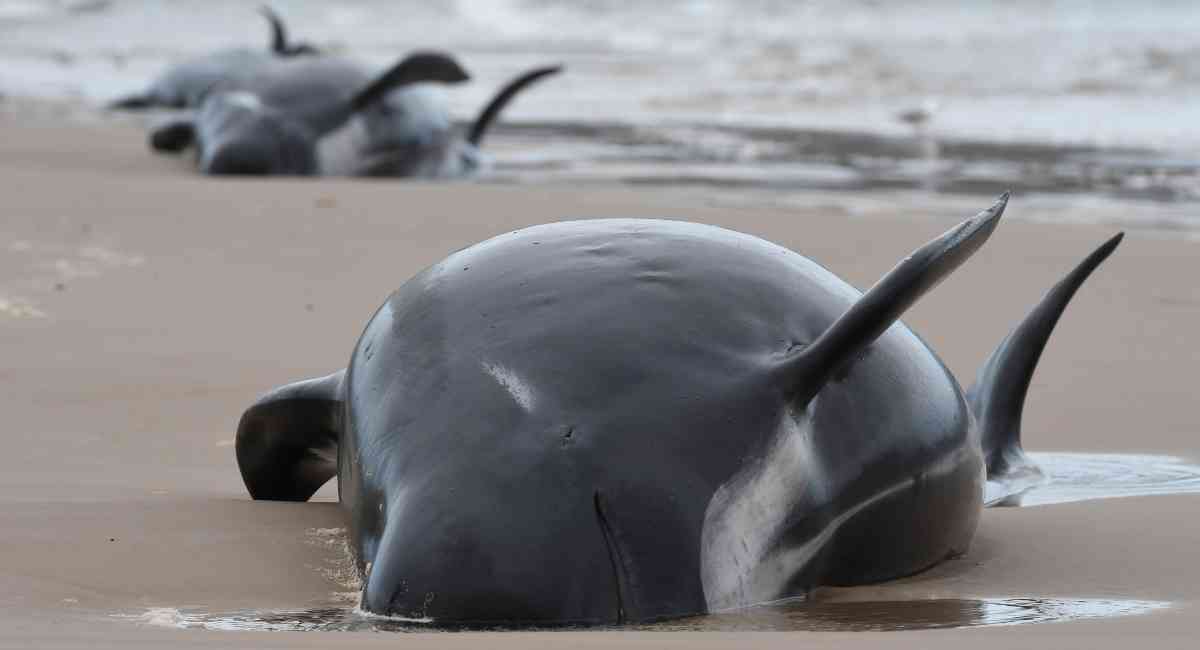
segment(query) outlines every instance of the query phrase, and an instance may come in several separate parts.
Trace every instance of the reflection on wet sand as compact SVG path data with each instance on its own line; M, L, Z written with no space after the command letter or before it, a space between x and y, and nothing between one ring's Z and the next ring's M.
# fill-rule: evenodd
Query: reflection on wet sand
M740 612L715 615L645 627L650 630L745 631L889 631L1025 624L1132 615L1166 607L1167 603L1150 601L1089 599L1012 598L990 598L986 599L931 599L888 601L811 601L760 607Z
M797 599L731 612L622 628L649 631L889 631L1026 624L1133 615L1169 607L1167 602L1139 600L1047 598L1024 597L963 599L938 598L885 601L850 601L818 597ZM1129 496L1200 493L1200 466L1172 456L1154 455L1045 452L1031 454L1047 476L1046 482L1004 505L1035 506ZM431 621L376 616L351 607L330 606L297 610L242 610L224 613L172 608L154 608L140 614L120 616L143 624L184 629L287 631L349 631L424 632L442 629L430 625ZM351 566L344 528L313 529L308 536L335 551L339 558L331 562L338 570L328 576L349 590L361 589L346 567ZM338 592L343 603L357 591Z
M1140 614L1167 607L1167 603L1154 601L1093 599L995 598L991 599L934 599L899 601L857 601L849 602L796 600L727 613L621 628L625 630L663 631L892 631L1041 623ZM283 631L351 631L422 632L437 631L428 622L376 616L345 608L318 608L305 610L261 611L245 610L227 613L209 613L156 607L139 616L128 617L144 624L186 629Z

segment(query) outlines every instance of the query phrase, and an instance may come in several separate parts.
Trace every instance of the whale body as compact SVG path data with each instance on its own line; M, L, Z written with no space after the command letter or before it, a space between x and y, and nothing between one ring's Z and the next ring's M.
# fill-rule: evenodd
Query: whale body
M444 625L620 624L732 610L805 594L816 586L865 584L915 574L967 550L981 510L1034 485L1040 473L1020 448L1020 411L1033 369L1059 315L1079 286L1120 242L1119 234L1095 251L1045 296L988 360L972 388L965 391L927 344L897 318L978 249L996 226L1007 198L911 254L865 294L798 253L755 237L711 226L666 220L612 219L561 222L521 229L460 250L402 284L370 318L343 371L274 389L247 409L239 423L235 448L242 476L255 499L305 500L335 476L363 584L362 607L370 612L427 618Z

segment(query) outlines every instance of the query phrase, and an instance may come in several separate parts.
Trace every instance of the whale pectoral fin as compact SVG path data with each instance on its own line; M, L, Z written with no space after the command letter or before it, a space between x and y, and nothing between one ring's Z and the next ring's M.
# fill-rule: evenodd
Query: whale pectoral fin
M1039 484L1044 478L1040 470L1025 454L1021 446L1020 429L1024 400L1039 358L1059 318L1078 289L1090 275L1117 247L1124 236L1120 232L1094 251L1049 291L1033 309L1001 343L984 364L979 372L975 383L967 392L968 401L979 424L986 461L988 486L985 505L1002 505L1005 500Z
M236 451L239 469L253 499L305 501L337 473L337 451L341 429L342 386L345 370L327 376L294 383L276 389L261 398L242 415L236 435Z
M805 404L815 396L831 376L856 357L898 320L901 315L922 296L968 259L989 237L1003 213L1008 197L1006 192L995 204L923 246L906 258L872 287L810 345L784 360L779 367L781 378L796 404Z
M171 119L156 126L151 130L149 139L151 148L160 152L176 153L184 150L193 144L195 137L195 125L193 117Z

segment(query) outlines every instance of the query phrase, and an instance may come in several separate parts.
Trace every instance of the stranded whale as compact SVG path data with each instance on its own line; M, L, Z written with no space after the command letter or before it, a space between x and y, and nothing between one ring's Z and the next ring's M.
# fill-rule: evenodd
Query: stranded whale
M259 9L271 25L272 41L270 50L254 50L246 48L237 48L221 50L174 65L153 81L144 92L113 101L109 108L131 110L155 107L172 108L197 108L210 91L220 83L247 76L278 59L319 54L317 48L305 43L293 43L288 40L284 23L270 7L264 6Z
M982 507L1027 488L1036 469L1020 450L1020 409L1037 360L1059 316L1084 279L1118 246L1121 234L1103 244L1050 291L989 358L972 389L964 391L935 353L897 318L982 246L997 224L1008 197L915 251L864 294L796 252L748 235L690 222L626 219L561 222L518 230L463 249L405 282L370 319L343 372L278 388L255 402L240 419L236 442L238 463L249 492L256 499L305 500L335 475L363 582L362 607L371 612L431 618L441 624L604 624L652 620L740 608L806 593L817 585L855 585L911 575L967 550Z
M467 175L482 166L481 142L490 126L519 92L540 79L559 72L560 66L539 67L525 72L504 85L479 114L465 137L457 135L446 105L427 83L398 83L393 75L391 85L375 83L359 64L336 56L296 61L280 61L224 83L210 93L198 112L161 123L151 133L151 147L163 152L175 152L196 141L199 149L237 151L236 160L260 160L259 164L227 167L206 165L202 154L200 168L205 173L300 174L442 178ZM453 82L461 79L431 77L427 80Z
M563 67L555 65L531 69L508 81L479 112L465 135L456 133L447 109L434 97L419 87L392 92L382 101L362 112L357 119L359 131L350 137L355 138L348 155L331 155L329 173L358 176L448 178L470 175L484 166L483 139L508 104L524 89L543 78L560 73Z
M361 112L384 100L390 91L425 82L460 83L470 77L450 55L437 52L418 52L408 56L374 79L365 80L352 90L320 88L319 79L293 73L299 68L292 64L276 64L255 77L254 92L243 90L241 84L231 83L211 92L196 113L169 120L151 129L150 145L157 151L176 152L195 145L199 170L208 174L295 175L315 175L321 172L318 147L320 139ZM333 60L318 60L300 70L333 64Z

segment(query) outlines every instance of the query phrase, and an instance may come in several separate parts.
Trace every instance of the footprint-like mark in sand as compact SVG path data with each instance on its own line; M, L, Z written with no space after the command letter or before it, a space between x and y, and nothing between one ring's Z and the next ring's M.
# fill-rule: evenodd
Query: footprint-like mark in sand
M0 283L0 318L26 319L48 317L47 313L38 302L36 296L65 290L78 280L95 278L112 270L139 267L145 263L144 256L120 252L112 245L95 241L73 244L38 242L22 239L10 239L2 250L4 254L14 260L22 270L15 279Z

